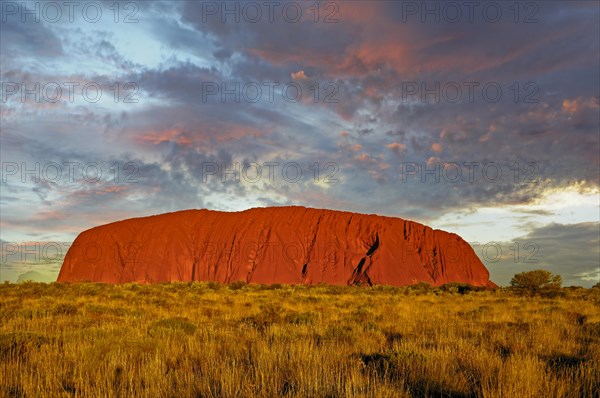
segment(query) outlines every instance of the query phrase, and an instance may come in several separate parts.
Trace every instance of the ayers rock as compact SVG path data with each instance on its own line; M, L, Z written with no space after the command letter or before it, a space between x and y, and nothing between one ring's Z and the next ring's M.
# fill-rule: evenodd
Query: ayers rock
M381 284L401 286L424 282L437 286L451 282L460 282L478 286L495 286L489 279L488 271L468 244L457 235L398 218L300 207L268 207L236 212L225 212L205 210L188 210L147 217L123 220L84 231L76 239L66 255L58 279L59 283L84 281L114 283L136 282L147 283L178 281L214 281L227 283L237 281L255 283L364 285Z

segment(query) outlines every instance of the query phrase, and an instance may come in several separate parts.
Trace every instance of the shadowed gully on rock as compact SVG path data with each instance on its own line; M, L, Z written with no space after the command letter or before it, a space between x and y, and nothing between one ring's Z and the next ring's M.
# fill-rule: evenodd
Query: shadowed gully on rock
M485 267L468 244L457 235L398 218L300 207L272 207L252 209L240 212L225 212L205 210L189 210L121 221L89 229L78 236L66 256L58 278L59 283L83 281L117 283L133 282L150 283L177 281L200 281L301 284L369 285L378 284L401 286L425 282L437 286L452 282L467 283L476 286L494 286Z

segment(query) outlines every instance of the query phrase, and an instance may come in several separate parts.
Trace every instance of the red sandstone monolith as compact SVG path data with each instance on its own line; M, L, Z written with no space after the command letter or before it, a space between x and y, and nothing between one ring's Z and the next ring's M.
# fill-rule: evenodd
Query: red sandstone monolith
M76 239L66 255L58 279L59 283L84 281L114 283L138 282L145 283L180 281L214 281L228 283L236 281L255 283L365 285L380 284L402 286L424 282L437 286L452 282L466 283L477 286L493 286L487 270L467 242L457 235L398 218L298 207L253 208L239 213L204 210L188 210L147 217L123 220L84 231Z

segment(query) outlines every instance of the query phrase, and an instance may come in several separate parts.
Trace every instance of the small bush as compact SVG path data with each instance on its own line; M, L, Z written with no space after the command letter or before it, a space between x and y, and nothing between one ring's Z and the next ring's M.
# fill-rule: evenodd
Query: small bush
M318 286L320 290L322 290L324 294L333 295L340 295L345 293L349 291L347 286L335 285L319 284Z
M419 282L419 283L412 285L408 286L409 291L414 292L420 293L429 292L435 289L434 288L433 286L425 282Z
M339 344L344 344L342 343L350 344L354 343L355 339L354 332L351 326L345 325L330 325L326 330L323 339L333 341Z
M58 316L63 315L69 316L74 315L78 313L78 308L74 305L72 304L62 303L55 306L52 312L53 314Z
M36 333L30 332L14 332L12 333L0 334L0 358L6 360L12 358L19 358L24 356L28 351L39 349L44 344L52 342L52 339Z
M543 288L534 293L536 293L545 298L565 298L567 295L567 291L559 289L560 288Z
M484 288L475 286L465 283L448 283L441 286L442 290L453 293L463 294L467 294L471 292L480 291L484 290Z
M583 327L585 332L586 333L593 337L600 338L600 322L594 322L590 323L586 323Z
M556 354L544 357L548 366L552 371L557 372L564 372L568 371L573 368L579 367L581 364L585 363L588 359L582 356L572 355Z
M114 307L102 305L89 304L84 307L86 311L91 314L107 315L118 316L126 316L135 312L128 309L120 307Z
M305 312L305 313L290 312L284 318L286 322L291 324L298 325L309 325L314 323L314 315L310 313Z
M278 283L274 283L269 285L268 286L268 290L277 290L282 288L282 284Z
M221 289L223 287L221 283L210 281L207 283L207 288L213 290L217 291Z
M100 283L80 283L82 284L78 284L74 285L80 295L91 296L95 296L99 294L104 290L106 290L106 286L105 286Z
M156 322L151 325L150 330L151 335L152 333L162 329L165 330L169 330L180 331L186 334L190 335L194 333L197 327L186 318L180 317L176 317L172 318L166 318Z
M228 286L229 290L235 291L238 290L242 289L248 284L244 281L239 280L241 281L236 281L229 284Z
M406 376L406 370L409 366L409 364L419 362L426 362L425 356L417 352L413 351L401 350L402 351L384 352L380 352L368 354L355 354L364 366L364 370L383 380L396 381Z
M244 317L240 320L241 324L249 326L257 330L262 332L264 331L273 324L280 322L283 310L282 310L281 306L272 304L265 304L260 306L261 312L255 315Z
M532 293L538 293L542 292L547 294L551 291L559 289L562 284L562 279L560 275L554 275L550 272L545 270L536 270L532 271L524 272L515 275L510 282L511 286L517 290Z

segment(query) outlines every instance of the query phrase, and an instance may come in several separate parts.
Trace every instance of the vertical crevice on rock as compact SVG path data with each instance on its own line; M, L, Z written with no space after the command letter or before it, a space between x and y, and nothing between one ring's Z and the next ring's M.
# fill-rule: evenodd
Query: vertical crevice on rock
M348 244L345 238L343 241L346 242L346 246L343 251L344 255L343 265L344 269L344 273L345 272L347 265L347 254ZM344 236L348 236L350 228L351 223L353 219L353 214L351 214L346 225Z
M437 250L438 249L434 247L432 251L432 255L431 264L432 270L431 275L434 282L437 282L437 280L440 274L439 265L439 258Z
M237 232L232 236L231 243L230 242L228 255L226 259L225 281L225 283L230 283L233 273L233 264L232 257L234 254L235 247L236 243Z
M348 281L348 285L367 285L372 286L372 282L368 274L369 268L373 265L373 261L372 257L379 247L380 243L378 234L376 234L374 243L370 246L365 255L359 262ZM368 259L369 261L368 266L364 267Z
M257 266L260 257L265 258L265 250L268 250L268 244L271 234L271 228L266 229L266 236L262 239L259 237L257 244L256 252L252 260L252 264L251 269L247 273L246 279L247 283L250 283ZM260 233L261 237L264 233L264 230L262 228Z
M192 236L191 239L192 243L192 247L191 247L193 258L191 274L191 281L196 281L197 273L197 268L199 259L199 255L198 250L196 239Z
M305 263L302 268L301 275L303 280L304 279L305 279L307 275L307 271L308 263Z
M314 229L312 232L312 237L311 241L308 246L306 251L305 260L306 264L311 261L311 253L313 250L316 243L320 224L324 216L320 215L317 221Z
M192 266L191 282L192 281L196 281L196 274L197 260L195 256Z
M366 256L372 256L374 253L379 247L379 239L378 235L376 235L375 242L371 246L368 251L367 250Z
M114 242L116 249L117 259L119 263L120 267L120 280L122 281L126 280L124 278L125 269L125 262L122 256L122 255L119 244L116 239L112 236L111 237ZM97 269L95 266L94 269L94 275L97 271Z

